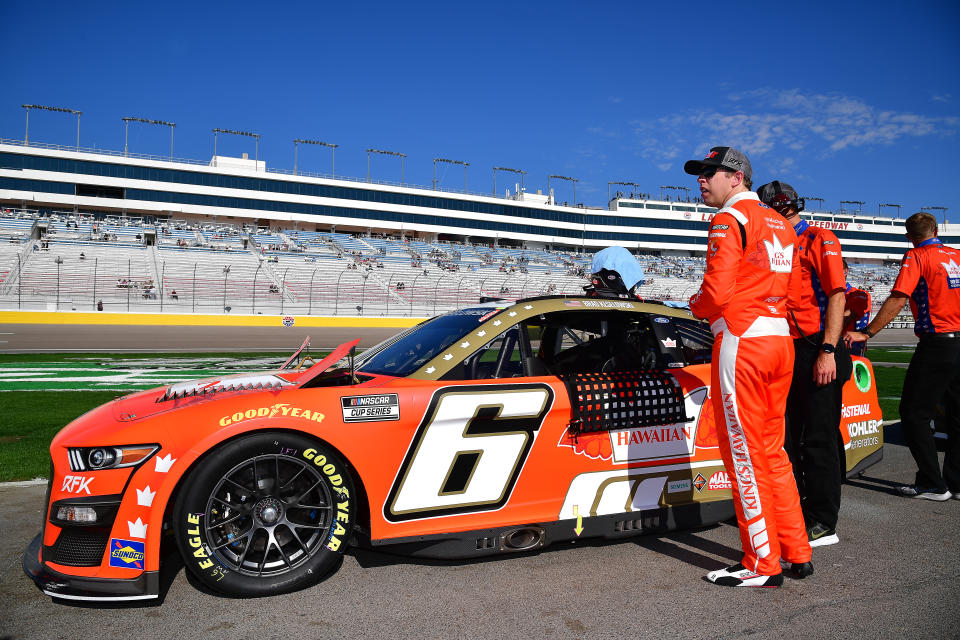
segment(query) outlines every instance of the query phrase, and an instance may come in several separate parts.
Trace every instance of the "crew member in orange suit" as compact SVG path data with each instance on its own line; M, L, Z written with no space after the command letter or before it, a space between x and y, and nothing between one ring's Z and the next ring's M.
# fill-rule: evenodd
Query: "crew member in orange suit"
M903 257L899 274L888 297L864 331L848 333L845 338L859 343L874 336L898 315L908 299L915 321L914 329L919 341L906 373L899 409L903 434L918 467L914 483L897 488L900 494L907 497L933 501L960 500L960 250L946 245L939 239L936 218L930 214L919 211L905 221L907 239L914 245ZM945 404L947 440L942 472L939 464L936 444L930 426L936 406L941 402Z
M714 337L711 379L711 391L721 455L730 478L744 555L741 563L709 573L705 579L722 586L753 587L778 587L784 583L780 560L789 561L792 574L800 579L814 572L792 467L784 448L784 413L793 367L793 349L787 318L788 307L796 304L799 293L799 269L793 252L798 238L780 215L762 203L751 190L752 170L748 157L733 147L713 147L704 159L687 161L684 172L696 175L704 203L720 209L711 220L707 242L707 267L701 287L690 299L690 308L695 316L709 320Z

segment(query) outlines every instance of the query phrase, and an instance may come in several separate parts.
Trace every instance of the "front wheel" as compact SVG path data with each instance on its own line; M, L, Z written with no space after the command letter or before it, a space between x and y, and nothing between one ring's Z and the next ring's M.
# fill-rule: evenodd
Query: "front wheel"
M264 596L292 591L312 585L338 564L352 529L355 516L353 483L345 464L330 448L304 435L287 433L260 433L244 436L219 447L192 470L178 496L174 509L174 527L177 543L187 569L210 589L233 596Z

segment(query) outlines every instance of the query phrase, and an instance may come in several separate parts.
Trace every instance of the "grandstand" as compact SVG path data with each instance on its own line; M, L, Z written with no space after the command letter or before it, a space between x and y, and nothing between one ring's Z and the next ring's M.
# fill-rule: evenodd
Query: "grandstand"
M165 312L399 316L429 316L489 298L513 300L536 295L581 293L593 255L543 249L529 249L404 238L381 234L360 235L311 231L283 227L265 228L173 220L155 224L141 219L101 219L89 215L9 209L0 214L0 304L3 308L77 310L128 310ZM684 301L697 290L706 265L702 256L664 256L636 254L647 276L639 290L644 299ZM877 305L897 275L896 266L853 264L849 275L853 285L873 292Z

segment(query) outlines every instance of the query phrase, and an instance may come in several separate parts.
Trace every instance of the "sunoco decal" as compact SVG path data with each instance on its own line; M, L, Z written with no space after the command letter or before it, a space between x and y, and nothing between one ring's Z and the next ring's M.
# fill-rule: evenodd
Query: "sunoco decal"
M144 568L145 548L145 542L132 541L123 539L111 538L109 547L110 549L110 556L109 567L116 567L142 570Z
M394 421L400 419L398 394L382 394L378 395L354 396L341 398L343 421L348 423L353 422L380 421Z

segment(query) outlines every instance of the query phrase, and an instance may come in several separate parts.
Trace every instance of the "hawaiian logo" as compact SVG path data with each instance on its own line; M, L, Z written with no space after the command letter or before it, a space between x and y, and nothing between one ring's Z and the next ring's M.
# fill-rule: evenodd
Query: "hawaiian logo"
M960 266L952 259L948 262L942 263L947 273L948 287L951 289L960 288Z
M145 543L141 542L112 538L110 542L110 557L109 566L112 567L144 569L145 547Z
M778 237L774 235L772 244L770 241L764 240L764 244L766 248L769 260L770 271L782 273L790 273L792 268L792 263L793 245L782 246Z
M222 417L219 421L220 426L226 426L257 418L272 418L278 416L299 418L319 423L322 422L325 416L320 412L291 406L287 403L277 403L268 407L263 407L241 411Z

